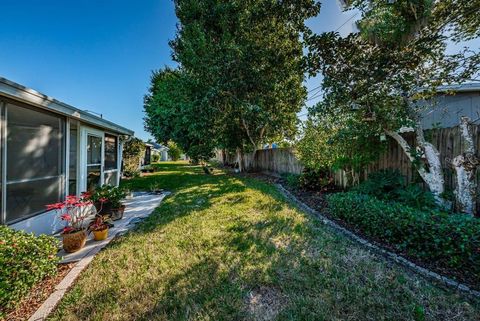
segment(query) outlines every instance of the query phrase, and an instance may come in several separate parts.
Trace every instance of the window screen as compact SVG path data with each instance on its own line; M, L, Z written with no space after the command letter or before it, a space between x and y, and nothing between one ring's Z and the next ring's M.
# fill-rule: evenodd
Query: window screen
M62 197L63 165L63 135L64 119L48 113L14 105L6 104L7 131L6 143L7 151L7 163L6 210L7 222L11 222L45 210L45 205L51 203L60 201Z
M78 148L78 127L76 121L70 121L70 131L69 136L70 134L69 151L69 195L76 195L77 186L77 182Z
M105 170L112 170L117 169L117 164L118 148L117 137L110 135L106 134L105 137Z

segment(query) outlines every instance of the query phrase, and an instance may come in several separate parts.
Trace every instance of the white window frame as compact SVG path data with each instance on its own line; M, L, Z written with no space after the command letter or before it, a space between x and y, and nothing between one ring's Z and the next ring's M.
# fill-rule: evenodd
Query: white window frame
M117 147L117 161L116 168L114 169L106 170L105 169L104 174L108 174L110 173L117 172L116 183L115 181L115 186L118 186L120 181L121 169L121 154L120 135L109 132L105 132L107 135L116 137ZM105 141L104 144L105 146ZM104 153L103 156L104 158Z
M90 164L90 166L96 166L100 165L100 185L104 185L104 151L105 141L104 143L105 136L103 131L93 128L86 126L80 125L80 139L79 152L80 156L79 169L79 175L80 179L77 183L77 189L81 192L86 191L87 187L87 140L88 136L95 136L101 138L102 145L101 146L101 164Z

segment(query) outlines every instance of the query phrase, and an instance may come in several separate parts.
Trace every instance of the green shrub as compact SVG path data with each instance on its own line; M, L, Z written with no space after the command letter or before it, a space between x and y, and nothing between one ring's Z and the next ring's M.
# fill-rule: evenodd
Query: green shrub
M463 214L448 214L435 209L430 211L416 209L397 202L382 201L374 197L356 192L331 194L327 197L329 212L334 218L340 219L357 228L368 237L387 243L396 249L414 258L420 259L425 262L432 263L441 268L455 269L470 272L478 283L480 279L480 220Z
M300 177L300 185L304 188L308 190L320 191L329 189L334 187L334 180L330 172L325 170L307 169L309 168L305 169Z
M167 144L168 149L169 147L168 154L172 161L176 161L180 159L182 152L180 148L175 142L171 141L170 141L168 142L167 143Z
M387 169L374 172L369 174L367 180L363 182L358 186L353 189L363 194L372 195L380 199L389 199L396 198L396 192L404 187L405 183L404 178L398 170Z
M285 181L287 185L291 188L292 188L296 189L300 187L300 175L296 174L295 174L285 173L287 174L282 174L282 177Z
M405 185L405 177L397 170L387 169L369 174L368 179L353 189L353 190L363 194L374 196L381 200L389 200L401 202L409 206L421 209L429 209L437 207L433 194L416 184Z
M152 162L157 163L155 162L159 162L160 158L160 155L156 154L152 154Z
M3 309L8 309L14 307L16 303L27 294L32 287L47 276L54 275L57 270L58 257L56 255L58 248L57 240L53 237L43 235L38 237L21 231L14 230L5 226L0 225L0 317Z

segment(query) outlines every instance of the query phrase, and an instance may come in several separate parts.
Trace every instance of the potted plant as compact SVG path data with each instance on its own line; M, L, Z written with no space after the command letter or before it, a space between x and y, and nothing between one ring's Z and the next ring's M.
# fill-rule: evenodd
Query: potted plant
M85 194L88 198L95 206L97 210L97 214L102 215L106 215L110 216L114 220L122 219L125 207L121 202L125 198L127 194L123 188L108 185L104 185L98 188L91 194Z
M89 231L93 232L95 242L96 241L100 241L105 240L108 236L108 234L109 228L113 226L105 220L103 216L99 215L97 215L94 220L90 223L89 227Z
M88 200L74 196L67 196L64 202L56 203L47 205L47 210L55 210L60 215L60 219L67 223L61 234L63 239L63 247L66 252L71 253L78 251L85 246L87 235L84 225L84 221L91 213L90 207L91 202Z
M108 185L104 185L97 188L92 193L86 192L82 193L82 196L92 202L96 209L98 215L110 215L111 211L111 204L109 201L108 195L110 186Z

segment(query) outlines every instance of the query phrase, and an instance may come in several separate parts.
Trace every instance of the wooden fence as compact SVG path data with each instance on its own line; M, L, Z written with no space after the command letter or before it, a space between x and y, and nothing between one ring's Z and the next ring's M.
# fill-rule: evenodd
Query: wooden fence
M443 128L425 131L425 137L438 148L441 156L441 161L445 177L445 186L447 190L453 190L455 187L455 179L454 172L450 164L452 159L463 152L464 148L464 140L460 133L460 127ZM269 149L257 151L254 158L251 154L245 156L245 161L247 170L252 171L261 171L281 174L286 173L299 174L303 171L303 166L293 153L292 149ZM389 139L386 150L375 163L371 164L363 173L360 173L362 179L366 178L369 173L384 169L397 169L405 176L408 183L413 181L416 176L416 173L410 161L398 144L392 140ZM480 126L473 125L474 140L477 150L477 157L480 157ZM335 181L338 186L347 187L347 181L345 173L341 171L335 173ZM414 135L405 133L404 137L409 142L410 146L414 146ZM230 164L234 164L236 159L235 155L228 155L225 160ZM480 187L480 170L477 176L477 182ZM216 159L223 161L221 153L219 153Z
M244 161L246 170L251 171L267 172L271 173L282 174L284 173L301 174L303 170L303 166L299 160L295 156L291 148L278 148L276 149L270 149L258 150L254 155L251 153L244 155ZM236 155L232 154L228 154L226 155L219 151L216 157L217 160L227 164L235 164L236 159Z

